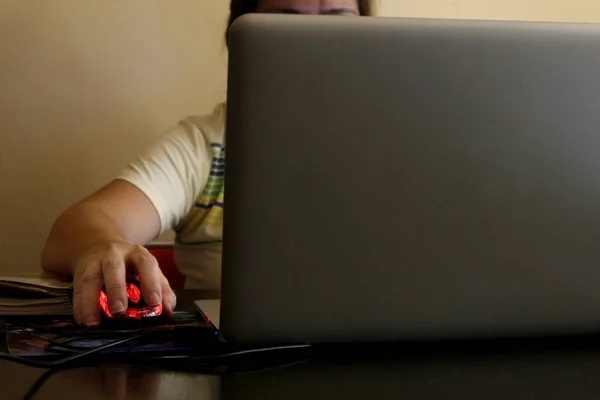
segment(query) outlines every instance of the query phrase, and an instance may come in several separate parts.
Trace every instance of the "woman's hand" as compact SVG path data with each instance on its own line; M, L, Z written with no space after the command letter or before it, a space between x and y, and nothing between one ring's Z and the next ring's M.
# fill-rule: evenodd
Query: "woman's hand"
M143 298L149 306L156 306L162 302L165 314L170 317L176 304L176 298L167 280L160 269L154 256L144 247L123 242L109 242L91 247L81 259L77 261L73 279L74 290L73 301L73 312L76 322L88 326L94 326L100 324L100 311L99 296L104 284L110 311L112 315L119 315L126 311L128 302L126 287L126 275L136 275L139 280Z

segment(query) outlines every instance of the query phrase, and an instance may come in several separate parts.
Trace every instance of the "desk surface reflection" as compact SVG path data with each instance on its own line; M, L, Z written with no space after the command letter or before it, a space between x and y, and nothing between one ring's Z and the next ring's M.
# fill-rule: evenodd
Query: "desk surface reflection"
M147 371L116 368L88 368L59 372L51 376L39 389L33 399L167 399L248 400L338 398L346 400L415 398L420 399L472 399L595 398L600 397L600 345L579 345L576 339L571 339L568 345L534 349L523 346L517 349L502 348L455 348L451 351L441 350L426 351L414 350L381 358L376 356L357 359L347 355L341 358L326 358L309 361L298 360L277 368L265 368L255 371L226 371L221 374L186 373L163 371ZM0 368L4 399L22 398L43 371L2 362Z

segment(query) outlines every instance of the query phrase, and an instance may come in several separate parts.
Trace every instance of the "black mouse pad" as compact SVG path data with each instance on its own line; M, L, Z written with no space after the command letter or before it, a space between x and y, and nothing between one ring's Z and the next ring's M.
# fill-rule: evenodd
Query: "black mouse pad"
M127 345L106 350L102 353L141 353L151 355L178 354L196 350L200 347L210 347L219 340L217 330L197 313L183 312L175 312L171 319L160 317L137 320L124 320L105 321L97 328L84 328L74 323L71 318L37 319L25 318L5 322L6 348L10 354L34 357L62 357L80 351L85 351L107 344L112 341L144 333L144 337L138 341Z

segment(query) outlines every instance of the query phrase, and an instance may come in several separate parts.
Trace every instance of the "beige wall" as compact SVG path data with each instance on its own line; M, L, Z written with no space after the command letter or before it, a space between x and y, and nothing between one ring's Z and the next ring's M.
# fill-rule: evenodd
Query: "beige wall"
M62 209L107 181L153 137L188 114L206 111L215 101L224 97L225 61L226 48L223 42L227 2L223 0L94 0L78 1L58 0L46 1L0 0L0 206L0 272L22 268L33 270L38 269L38 255L50 225Z
M225 48L222 40L228 2L224 0L31 1L17 0L0 0L0 169L0 272L22 269L34 270L38 269L38 255L51 222L62 209L107 181L152 138L188 114L206 112L216 100L223 99L225 76ZM380 14L413 17L437 17L600 22L600 0L381 0Z
M540 21L579 22L600 22L600 1L596 0L380 0L380 12L385 15L414 17L451 18L482 19Z

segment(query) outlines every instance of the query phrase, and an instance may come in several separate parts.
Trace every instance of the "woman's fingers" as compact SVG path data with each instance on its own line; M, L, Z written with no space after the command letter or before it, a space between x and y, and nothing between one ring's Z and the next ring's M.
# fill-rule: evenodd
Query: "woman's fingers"
M99 294L101 290L103 282L102 275L102 270L98 264L92 264L87 266L82 272L79 278L74 281L74 297L73 301L75 318L78 323L88 326L97 326L100 322Z
M171 317L174 310L176 306L176 296L170 286L166 277L161 273L162 277L161 278L162 291L163 297L163 309L167 317Z
M126 267L124 258L122 253L115 250L114 252L107 254L101 263L104 282L104 286L108 299L109 310L112 315L119 315L127 310L128 301L126 283Z
M129 254L128 260L132 265L135 271L139 277L139 281L142 295L146 303L151 306L158 306L163 300L163 291L161 278L163 277L162 273L154 256L141 246L138 246L133 252Z
M167 280L162 273L156 259L144 247L123 243L118 243L103 246L90 253L77 269L74 279L73 312L76 323L94 326L100 324L100 306L99 302L100 292L104 285L108 299L109 311L114 315L119 315L125 312L128 306L127 285L126 279L129 272L134 273L139 282L143 298L149 306L156 306L162 303L165 314L170 317L176 304L176 297ZM132 270L128 272L128 266Z

